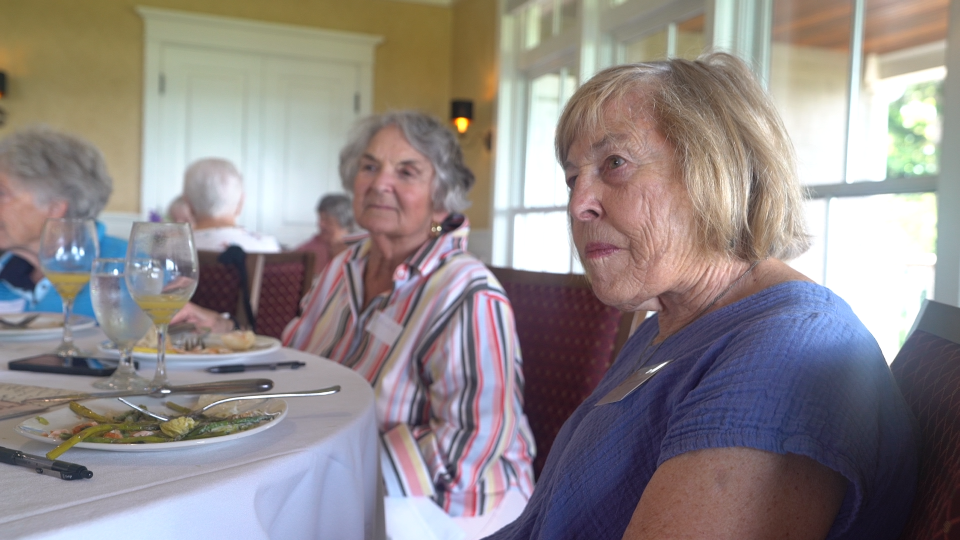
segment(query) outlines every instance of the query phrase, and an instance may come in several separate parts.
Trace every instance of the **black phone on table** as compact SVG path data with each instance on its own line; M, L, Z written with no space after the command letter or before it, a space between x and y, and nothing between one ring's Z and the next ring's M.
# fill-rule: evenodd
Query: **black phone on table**
M77 357L61 357L54 354L43 354L35 356L11 361L7 364L10 370L16 370L101 377L110 376L118 366L118 360L111 358ZM136 361L134 366L138 367Z

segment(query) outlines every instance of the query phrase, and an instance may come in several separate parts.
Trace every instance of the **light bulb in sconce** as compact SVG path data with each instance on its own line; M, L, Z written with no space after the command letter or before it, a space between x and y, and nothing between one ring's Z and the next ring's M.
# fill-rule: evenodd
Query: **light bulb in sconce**
M473 102L469 100L455 100L451 102L451 120L454 124L459 135L465 134L473 117Z

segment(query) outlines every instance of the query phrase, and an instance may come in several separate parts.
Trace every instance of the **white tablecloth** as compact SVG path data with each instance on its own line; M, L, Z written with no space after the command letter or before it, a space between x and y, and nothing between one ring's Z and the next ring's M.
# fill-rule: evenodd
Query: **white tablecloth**
M265 377L275 381L274 391L308 390L339 384L342 392L331 396L288 399L288 415L277 425L255 435L221 444L159 452L125 453L71 448L59 459L84 465L95 474L90 480L67 481L35 473L26 468L0 464L0 538L81 539L85 538L196 539L233 538L242 539L383 538L383 511L378 468L378 452L373 392L365 380L351 370L326 360L286 348L266 355L249 358L249 363L298 359L307 362L306 368L214 375L199 369L168 369L168 376L173 384L240 378ZM52 350L59 340L27 342L0 342L0 382L92 391L93 377L8 371L6 361ZM13 429L22 419L0 420L0 445L40 456L52 447L19 436ZM90 351L104 338L97 329L76 334L79 345ZM140 370L143 376L152 378L152 365Z

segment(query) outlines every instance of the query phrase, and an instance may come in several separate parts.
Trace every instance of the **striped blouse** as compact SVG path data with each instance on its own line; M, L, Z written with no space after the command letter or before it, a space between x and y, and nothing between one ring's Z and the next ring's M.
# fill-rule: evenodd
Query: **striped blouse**
M384 478L389 495L427 495L452 516L477 516L496 507L509 487L516 486L529 497L533 486L532 463L536 445L522 409L522 361L511 305L499 283L480 261L466 252L467 225L429 241L394 271L394 289L378 296L364 309L363 276L370 248L369 239L336 256L302 303L302 316L291 322L284 332L284 345L332 359L354 369L373 384L383 447Z

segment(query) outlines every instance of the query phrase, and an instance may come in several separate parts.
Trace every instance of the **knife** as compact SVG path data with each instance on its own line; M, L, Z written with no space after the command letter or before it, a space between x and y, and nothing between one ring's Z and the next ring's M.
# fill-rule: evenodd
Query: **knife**
M21 404L26 404L46 406L72 401L105 398L136 396L146 396L161 397L173 393L188 393L192 394L213 393L238 393L261 392L273 389L273 380L260 378L262 379L242 379L191 384L176 386L169 386L156 391L116 391L102 392L30 398L23 400Z

